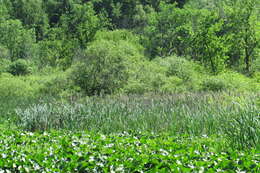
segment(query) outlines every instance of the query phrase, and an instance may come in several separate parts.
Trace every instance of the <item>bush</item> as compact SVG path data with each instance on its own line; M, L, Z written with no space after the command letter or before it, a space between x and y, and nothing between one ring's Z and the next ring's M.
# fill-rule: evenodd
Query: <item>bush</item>
M5 20L2 22L1 20L0 25L0 43L7 51L8 49L8 57L13 61L18 59L16 58L31 58L35 59L38 55L37 54L38 49L36 44L35 33L33 29L26 29L23 25L21 21L17 20Z
M124 88L125 93L129 93L142 94L146 92L172 93L178 92L182 92L190 90L198 90L200 85L201 80L198 75L203 75L201 72L203 68L195 63L187 60L181 57L171 56L173 57L161 58L157 58L151 61L146 60L141 62L135 66L131 72L128 83Z
M0 58L5 58L6 59L10 58L10 53L9 49L5 48L7 47L0 44Z
M165 74L166 68L165 68L161 66L152 61L144 61L137 63L134 68L130 71L130 75L127 84L124 88L124 92L128 93L128 94L132 93L133 94L143 94L146 92L158 92L159 90L163 85L167 79L166 75Z
M166 71L167 76L177 76L185 81L191 81L195 76L197 72L196 73L195 67L199 65L187 60L183 57L171 56L172 57L163 58L165 59L160 59L159 64L167 67L167 73Z
M65 72L61 72L57 71L47 77L45 76L41 82L42 83L41 87L40 92L42 95L48 95L53 97L66 98L70 98L75 97L77 96L77 92L80 91L80 88L76 86L73 85L73 80L72 82L69 78L70 72L69 70ZM40 78L42 78L41 76Z
M202 86L202 90L205 91L222 91L230 88L229 84L225 81L222 79L217 78L213 77L208 77L210 78L207 78L203 81Z
M260 51L259 49L259 54L255 61L252 63L252 72L260 72Z
M0 74L4 72L7 72L8 67L10 66L11 62L10 60L4 58L0 58Z
M25 98L23 99L34 97L37 95L38 91L38 85L32 85L32 84L25 81L21 78L15 77L7 73L3 73L0 77L0 98L4 99L13 98Z
M130 43L136 47L140 52L144 52L144 48L143 47L140 43L140 37L127 30L120 29L122 30L107 31L98 31L95 37L95 40L104 40L117 42L122 41L128 41L126 42Z
M255 72L253 75L254 80L258 83L260 83L260 70L259 72Z
M8 115L14 115L14 109L18 106L23 106L28 104L32 102L35 102L39 95L39 87L36 83L32 84L25 81L20 77L15 77L8 73L2 73L0 77L0 113L1 117L8 116L8 118L12 118Z
M7 70L7 72L8 72L14 75L25 75L30 73L30 69L28 64L25 60L21 59L19 59L15 61L10 64Z
M244 76L241 74L234 72L226 72L215 76L211 76L204 79L201 89L204 91L216 91L231 90L235 90L240 92L247 91L258 91L260 90L260 86L253 80Z
M129 71L131 67L136 61L140 60L141 56L135 46L131 44L126 41L118 41L118 42L103 40L99 40L101 41L96 41L91 44L86 51L82 62L77 64L72 70L71 77L75 84L85 91L87 95L99 95L103 93L106 94L110 94L115 92L122 88L126 84L129 77Z

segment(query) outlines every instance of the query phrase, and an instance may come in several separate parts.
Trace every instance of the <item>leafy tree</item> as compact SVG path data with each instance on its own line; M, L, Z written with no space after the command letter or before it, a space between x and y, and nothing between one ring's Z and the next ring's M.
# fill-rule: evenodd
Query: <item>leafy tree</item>
M190 16L189 11L177 8L175 5L168 5L161 3L160 10L157 14L156 12L149 14L148 24L146 28L145 26L144 33L145 37L143 39L143 43L147 49L147 50L151 57L159 56L163 57L172 55L176 54L180 56L185 54L188 47L188 43L190 35L191 27L189 20Z
M108 15L108 16L111 20L115 28L120 29L124 28L125 29L130 29L134 28L136 23L135 22L136 12L141 6L146 7L148 6L153 8L157 12L160 8L160 3L163 2L167 4L172 4L177 3L178 8L179 7L183 7L186 2L186 0L116 0L118 1L110 0L92 0L94 7L95 11L99 13L105 11Z
M78 63L73 69L71 76L76 85L81 87L88 95L105 94L110 94L115 92L121 89L127 83L131 70L135 65L142 57L139 52L140 52L139 48L137 47L129 41L116 39L121 37L120 36L113 40L111 36L109 39L109 31L106 38L102 39L98 39L92 43L86 50L85 54L81 59L81 63ZM119 32L112 32L111 35L116 35L117 33L123 35Z
M29 27L30 28L34 28L36 32L36 36L37 40L39 40L43 39L44 35L46 32L49 26L48 25L48 18L43 8L43 1L41 0L13 0L12 3L13 7L12 11L12 15L17 19L21 20L25 26Z
M67 14L71 13L72 7L74 3L80 3L80 0L43 0L44 4L44 7L48 15L50 25L53 27L57 25L60 21L60 19L63 14Z
M255 0L241 1L243 0L230 0L226 7L225 13L227 20L227 27L230 33L229 34L231 38L229 43L233 49L229 52L230 58L230 63L234 65L234 61L240 61L241 59L244 61L245 67L246 72L249 72L253 61L255 56L257 47L259 47L260 39L257 35L257 10L256 5L257 7L257 1Z
M5 3L6 2L0 1L0 23L2 19L3 20L4 20L8 18L9 18L9 12L7 7Z
M39 48L40 46L39 55L39 59L38 64L42 67L47 65L50 66L54 67L59 66L65 69L71 66L75 52L76 51L78 47L75 41L73 40L66 39L66 37L64 31L60 28L51 28L46 35L46 39L43 40L39 42Z
M101 29L103 26L100 19L99 18L95 13L91 4L87 3L82 5L78 4L74 4L72 8L71 13L66 14L66 13L62 15L61 20L61 24L65 32L69 39L74 39L78 40L80 46L84 48L86 47L87 43L89 43L94 37L97 31Z
M193 55L192 53L193 59L194 59L199 61L203 63L205 66L210 68L210 69L213 73L217 73L221 71L225 68L226 64L225 64L228 57L227 58L226 54L228 50L227 39L226 35L222 33L224 21L213 11L203 10L199 10L200 16L197 22L195 31L194 32L192 43Z
M218 35L226 37L225 43L227 48L225 55L227 56L226 64L230 67L240 67L243 63L244 65L246 71L249 72L253 61L255 59L257 47L259 46L259 40L257 36L257 21L259 21L257 18L258 13L257 8L257 4L259 7L259 2L256 0L247 0L249 1L235 0L217 1L211 0L200 0L196 1L190 1L189 4L192 8L203 9L207 9L213 11L217 14L219 19L223 21L222 28L218 31ZM210 22L207 24L210 25Z
M21 22L18 20L6 20L1 22L0 23L0 44L1 44L7 49L8 49L10 55L10 59L13 61L19 58L35 58L37 51L36 53L37 50L35 42L35 35L33 30L28 30L23 27Z

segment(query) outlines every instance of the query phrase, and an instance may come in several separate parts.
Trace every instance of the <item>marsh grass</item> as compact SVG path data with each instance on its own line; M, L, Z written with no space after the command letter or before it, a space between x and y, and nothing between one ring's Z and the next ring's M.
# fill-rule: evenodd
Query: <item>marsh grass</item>
M77 103L53 102L37 104L33 104L26 108L20 108L15 110L18 117L17 125L29 131L56 129L81 130L89 130L107 134L125 131L132 132L141 132L168 133L173 135L206 136L218 135L226 139L233 145L240 148L249 147L259 147L260 139L260 129L259 106L257 102L259 94L210 93L187 93L185 94L166 95L128 96L122 96L94 97L78 100Z

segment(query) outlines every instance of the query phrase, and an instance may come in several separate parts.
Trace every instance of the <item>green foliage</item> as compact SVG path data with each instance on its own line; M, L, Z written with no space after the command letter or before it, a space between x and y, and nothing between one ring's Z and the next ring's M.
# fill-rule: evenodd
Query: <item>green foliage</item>
M128 43L133 45L137 50L138 48L139 53L143 53L144 49L142 45L140 45L140 39L138 35L136 35L128 30L116 30L110 31L102 30L98 32L97 32L95 36L94 40L98 41L99 40L104 40L116 42L124 41L128 42Z
M213 91L234 90L241 92L244 91L259 91L259 84L258 84L253 80L246 77L238 73L232 72L225 72L227 73L223 73L216 76L211 76L205 79L202 84L202 90L207 91Z
M176 76L185 81L186 82L192 82L195 80L199 80L198 78L199 74L202 78L203 74L200 73L204 70L199 64L194 63L196 62L190 61L188 60L183 57L182 57L173 56L162 59L159 59L159 64L168 68L167 69L166 75L169 76Z
M159 12L153 12L148 15L148 25L144 29L144 34L143 43L147 49L148 53L152 57L159 56L163 57L172 55L176 54L180 56L185 54L189 46L188 43L190 35L191 25L188 21L189 21L190 15L188 10L179 9L174 5L172 5L161 3Z
M10 52L9 51L5 46L1 45L0 46L0 58L3 59L10 59Z
M23 27L21 22L18 20L6 20L2 22L0 22L0 44L4 46L9 52L10 59L13 61L20 58L35 58L36 54L36 50L35 39L33 30L27 30Z
M45 34L49 26L48 23L48 19L47 15L44 10L43 5L43 1L41 0L13 0L12 3L12 11L11 9L12 16L16 17L15 18L20 20L25 25L30 28L34 28L36 33L36 36L37 40L40 40L44 38L44 34Z
M60 71L54 70L53 69L50 73L48 69L48 76L44 75L45 76L35 76L35 79L28 79L31 80L35 80L35 82L37 82L41 85L40 92L41 95L52 97L60 99L71 99L75 97L77 97L77 92L80 91L80 88L76 87L73 82L69 78L70 71L69 70L65 72L66 73Z
M201 78L204 74L200 72L202 71L202 67L195 63L187 60L182 57L172 56L173 57L161 58L157 58L152 61L144 61L137 63L132 71L127 85L125 86L124 91L128 93L137 93L142 94L148 92L171 93L178 92L191 91L195 91L199 89L199 85L201 80L199 77L200 74Z
M200 11L198 15L201 15L198 20L196 25L196 29L194 33L192 44L193 54L193 59L200 61L203 64L211 70L215 74L220 72L224 70L226 65L225 63L227 59L228 58L226 54L229 48L229 44L226 44L227 39L226 36L221 33L223 28L224 22L218 15L215 11L211 11L203 10L204 11Z
M72 77L76 85L80 86L88 95L92 95L104 93L107 94L113 93L123 87L126 83L128 79L129 75L129 70L134 63L140 59L139 50L133 45L123 40L115 42L115 41L99 40L92 43L87 49L83 58L83 62L75 66L72 73Z
M240 151L222 147L219 151L216 151L217 145L223 145L222 139L203 137L190 139L186 137L175 137L163 135L140 133L122 133L107 135L84 132L73 133L67 132L52 132L38 133L24 132L16 130L7 130L1 126L2 133L0 140L6 144L0 146L1 155L0 164L0 170L8 172L55 172L59 171L66 172L196 172L203 171L210 172L225 171L230 172L241 171L258 172L260 169L259 164L259 150ZM10 150L6 150L7 146Z
M255 73L254 72L253 78L254 78L256 82L260 83L260 72L259 71Z
M11 63L11 61L7 59L3 58L0 58L0 74L4 72L7 72L7 70L9 66Z
M2 99L4 98L8 99L9 98L24 98L24 99L36 96L37 94L37 89L39 89L35 86L30 85L29 83L21 79L23 78L14 77L11 75L6 73L2 73L0 77L0 95Z
M206 79L205 79L202 84L202 90L207 91L221 91L226 90L231 87L230 84L226 83L227 82L222 79L217 78L213 77L211 77Z
M259 50L259 54L257 58L253 61L252 68L252 72L251 70L252 73L256 72L260 72L260 48Z
M165 74L166 70L167 69L163 67L154 62L150 62L146 60L145 60L135 64L135 66L130 72L129 79L126 86L125 86L123 91L127 93L138 94L142 94L152 92L158 92L161 88L168 80Z
M46 34L46 39L43 40L38 44L40 48L39 53L39 59L38 63L41 67L50 66L55 67L59 66L63 68L66 68L70 66L72 62L75 51L78 47L78 45L72 40L66 40L65 38L65 34L64 30L61 29L63 28L51 28Z
M103 25L93 9L93 7L90 2L86 4L73 4L71 11L67 15L66 13L61 16L61 20L60 22L68 37L69 38L78 40L79 43L81 47L85 48L88 43L93 39L95 35L98 30L102 29Z
M1 1L0 2L0 22L8 18L9 18L8 9L5 2Z
M13 75L26 75L30 73L30 68L28 62L22 59L19 59L15 61L10 64L7 69L7 72L11 73Z

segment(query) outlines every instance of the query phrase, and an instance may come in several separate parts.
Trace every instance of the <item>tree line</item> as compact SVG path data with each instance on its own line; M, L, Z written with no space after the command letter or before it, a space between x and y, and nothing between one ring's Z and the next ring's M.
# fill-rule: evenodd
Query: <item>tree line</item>
M164 0L51 0L0 0L0 58L13 62L23 59L35 63L40 69L47 66L54 67L59 67L65 71L77 62L87 58L90 63L98 60L91 57L100 46L108 46L110 50L105 49L102 51L112 51L111 56L119 56L120 50L132 57L128 49L136 52L150 61L159 57L164 58L176 55L203 65L211 74L218 74L226 69L230 69L247 74L255 72L254 64L259 63L260 22L259 17L259 0L253 0ZM95 66L93 70L102 70L102 67ZM115 72L119 65L112 68ZM102 57L99 52L95 57ZM102 64L101 59L96 64ZM124 60L119 58L115 62ZM89 55L91 50L93 54Z

